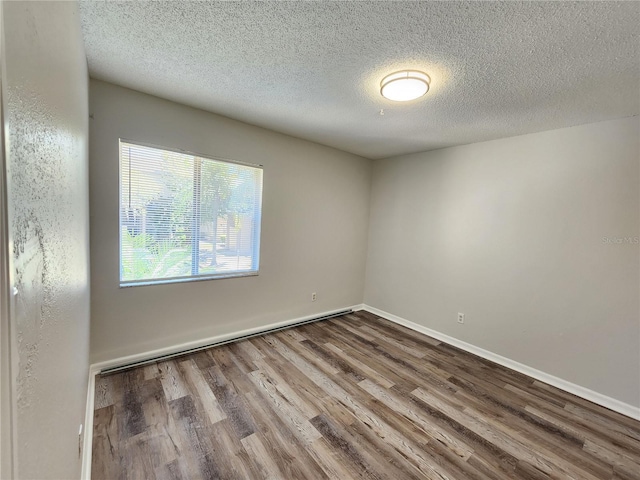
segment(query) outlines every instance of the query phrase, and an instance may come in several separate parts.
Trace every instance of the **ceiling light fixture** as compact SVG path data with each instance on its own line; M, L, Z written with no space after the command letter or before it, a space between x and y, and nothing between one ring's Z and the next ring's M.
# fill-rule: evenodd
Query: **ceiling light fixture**
M428 92L430 83L430 78L426 73L413 70L403 70L388 75L382 79L380 91L381 95L386 98L393 101L408 101L416 99L424 95Z

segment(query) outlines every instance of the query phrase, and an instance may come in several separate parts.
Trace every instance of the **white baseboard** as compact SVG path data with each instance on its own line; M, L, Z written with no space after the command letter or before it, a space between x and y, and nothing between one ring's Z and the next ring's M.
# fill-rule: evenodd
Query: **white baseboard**
M521 373L582 398L634 419L640 420L640 408L618 400L554 376L481 348L395 315L365 304L362 309L413 330L431 337Z
M99 371L92 365L89 369L88 387L87 396L85 417L84 426L84 432L82 444L82 455L81 480L91 480L91 469L92 453L93 427L95 396L95 378Z

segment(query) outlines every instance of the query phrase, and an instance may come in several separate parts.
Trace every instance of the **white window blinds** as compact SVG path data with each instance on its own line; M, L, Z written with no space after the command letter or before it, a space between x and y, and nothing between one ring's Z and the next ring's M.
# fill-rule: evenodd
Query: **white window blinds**
M120 141L120 286L257 274L259 262L262 182L262 168L254 167Z

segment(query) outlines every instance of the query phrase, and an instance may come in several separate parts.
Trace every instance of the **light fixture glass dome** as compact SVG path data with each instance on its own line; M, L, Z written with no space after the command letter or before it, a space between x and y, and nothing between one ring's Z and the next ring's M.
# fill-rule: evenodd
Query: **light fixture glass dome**
M380 91L381 95L390 100L397 101L408 101L416 99L424 95L428 92L430 83L430 78L426 73L413 70L405 70L390 74L383 78L381 82L381 87Z

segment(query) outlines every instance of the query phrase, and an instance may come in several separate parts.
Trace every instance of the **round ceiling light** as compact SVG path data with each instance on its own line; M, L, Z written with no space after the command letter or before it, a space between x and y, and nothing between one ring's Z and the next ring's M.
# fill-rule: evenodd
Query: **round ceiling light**
M403 70L388 75L382 79L380 91L381 95L386 98L393 101L408 101L416 99L424 95L428 92L430 83L430 78L426 73L413 70Z

